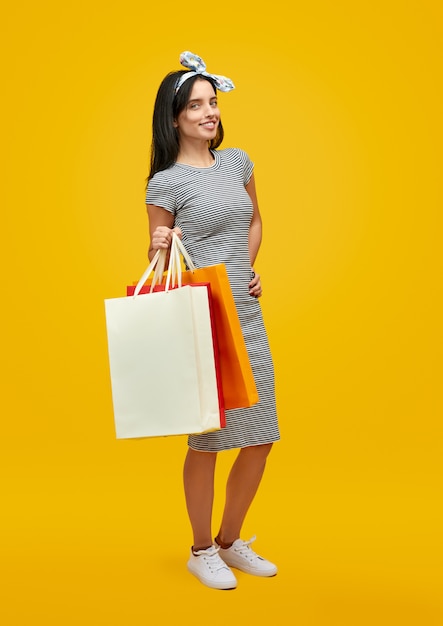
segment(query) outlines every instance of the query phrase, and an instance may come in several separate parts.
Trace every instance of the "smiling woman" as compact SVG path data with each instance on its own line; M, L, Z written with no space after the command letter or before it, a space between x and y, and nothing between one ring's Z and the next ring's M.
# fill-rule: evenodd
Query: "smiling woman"
M184 483L187 508L193 532L193 543L187 567L204 585L219 589L232 589L238 585L230 566L257 576L274 576L277 572L277 566L256 554L250 547L251 540L245 541L239 538L245 517L258 489L272 444L279 439L274 388L274 368L258 299L262 294L260 276L252 270L261 243L262 225L255 189L253 164L246 153L239 149L217 150L224 138L217 98L217 89L228 91L234 87L229 79L206 73L204 64L194 55L185 52L181 59L192 71L168 73L160 86L154 110L152 155L147 195L151 245L148 254L152 258L156 250L170 248L173 231L182 237L191 258L197 268L224 262L228 274L260 399L254 406L226 411L226 427L215 432L189 436L184 472ZM212 518L216 453L231 449L240 449L227 482L225 507L217 536L213 541Z

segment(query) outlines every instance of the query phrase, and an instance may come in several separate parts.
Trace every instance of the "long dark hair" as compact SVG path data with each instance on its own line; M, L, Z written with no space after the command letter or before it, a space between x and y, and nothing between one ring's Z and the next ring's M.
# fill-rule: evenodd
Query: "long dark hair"
M186 79L176 94L176 85L178 80L187 70L168 73L160 85L155 101L152 126L152 139L150 169L148 181L159 171L169 168L176 162L179 151L179 136L178 131L174 126L174 121L187 105L195 80L204 79L211 83L216 94L216 88L214 82L208 77L198 74ZM209 143L209 149L216 149L222 142L225 133L220 119L216 136Z

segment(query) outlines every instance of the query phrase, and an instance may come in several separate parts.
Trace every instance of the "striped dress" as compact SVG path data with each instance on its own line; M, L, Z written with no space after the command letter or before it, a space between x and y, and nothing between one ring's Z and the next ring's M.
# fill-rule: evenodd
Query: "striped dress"
M196 267L225 263L259 395L259 403L249 408L226 410L226 428L214 432L189 436L188 445L195 450L212 452L274 442L280 439L276 410L273 365L259 300L249 295L248 285L251 279L251 268L248 243L248 236L253 207L245 186L252 176L253 164L244 150L232 149L213 151L214 163L210 168L201 168L177 163L168 169L156 173L149 183L146 198L146 202L166 209L174 215L174 225L181 228L183 235L183 242Z

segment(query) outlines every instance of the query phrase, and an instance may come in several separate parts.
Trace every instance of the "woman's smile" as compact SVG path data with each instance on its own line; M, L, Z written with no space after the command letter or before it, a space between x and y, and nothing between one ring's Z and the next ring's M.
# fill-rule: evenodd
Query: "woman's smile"
M211 121L202 122L201 125L210 130L212 130L217 127L215 126L217 125L215 120L209 120Z

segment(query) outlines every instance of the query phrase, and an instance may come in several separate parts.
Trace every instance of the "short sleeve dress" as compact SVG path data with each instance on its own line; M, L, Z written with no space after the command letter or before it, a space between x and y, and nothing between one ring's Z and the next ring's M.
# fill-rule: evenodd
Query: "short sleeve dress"
M174 215L174 225L181 228L183 235L183 242L196 267L225 263L259 395L259 402L252 407L236 409L226 411L226 428L214 432L188 436L188 445L195 450L213 452L274 442L280 439L276 408L273 363L259 300L249 295L248 287L251 277L248 237L253 208L251 200L245 188L252 175L253 164L245 152L236 148L212 151L215 160L211 167L201 168L178 163L165 170L157 172L149 182L145 202L164 208Z

